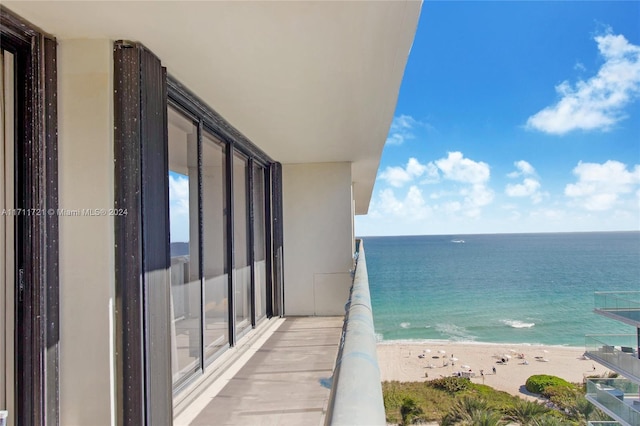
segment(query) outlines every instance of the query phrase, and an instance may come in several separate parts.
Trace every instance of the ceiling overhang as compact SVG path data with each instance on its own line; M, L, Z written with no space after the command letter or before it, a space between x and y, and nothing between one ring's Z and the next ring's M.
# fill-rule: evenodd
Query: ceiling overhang
M158 56L170 74L195 93L267 154L283 164L300 163L351 162L356 214L366 214L384 145L393 115L403 74L415 33L422 3L414 0L386 1L81 1L3 1L7 7L60 40L86 38L124 39L142 43Z

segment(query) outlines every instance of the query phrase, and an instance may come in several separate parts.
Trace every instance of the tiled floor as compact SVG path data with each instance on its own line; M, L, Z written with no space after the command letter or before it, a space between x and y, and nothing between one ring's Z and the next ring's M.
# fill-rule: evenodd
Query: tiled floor
M343 321L343 317L293 317L286 319L251 358L227 384L195 418L190 424L195 426L240 425L323 425L328 402L330 381L336 357Z

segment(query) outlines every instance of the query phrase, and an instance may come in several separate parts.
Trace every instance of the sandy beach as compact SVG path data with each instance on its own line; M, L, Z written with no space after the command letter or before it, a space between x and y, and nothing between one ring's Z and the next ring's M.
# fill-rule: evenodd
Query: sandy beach
M535 400L534 396L528 395L524 387L527 378L536 374L548 374L560 377L570 382L581 383L586 375L603 374L608 370L598 364L583 358L584 348L551 346L507 344L461 343L433 341L422 343L379 343L377 349L382 381L422 381L451 375L458 372L471 372L476 375L470 379L476 383L482 383L518 396Z

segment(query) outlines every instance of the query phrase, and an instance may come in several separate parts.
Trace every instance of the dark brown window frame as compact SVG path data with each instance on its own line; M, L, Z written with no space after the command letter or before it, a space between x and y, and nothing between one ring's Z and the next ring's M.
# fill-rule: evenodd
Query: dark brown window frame
M127 209L128 215L115 217L116 348L118 425L143 425L170 424L172 420L172 383L170 337L170 280L169 276L170 262L168 203L168 162L167 107L171 105L197 122L199 145L204 131L212 134L225 145L227 198L227 217L233 218L233 210L233 154L237 151L264 169L266 183L275 185L265 192L265 217L275 220L266 230L266 241L280 243L279 247L268 248L268 253L282 253L281 167L191 92L167 74L159 59L138 42L117 41L114 46L114 111L115 209ZM235 346L235 319L232 274L229 274L229 346ZM282 257L278 259L279 266L268 265L278 283L272 283L271 275L267 275L267 289L282 290ZM281 295L276 296L272 293L268 299L267 317L281 313ZM233 220L227 221L227 258L233 262ZM198 205L201 211L202 190L199 182ZM198 150L198 169L202 167L201 146ZM202 237L202 211L199 212L199 233ZM250 263L253 269L253 247L251 247ZM206 361L203 355L200 361L204 370Z
M251 196L252 182L252 165L258 165L265 171L265 185L271 185L272 170L279 165L204 102L176 79L169 75L167 80L169 105L196 123L202 134L203 130L216 137L225 147L227 198L225 207L227 211L227 235L232 237L227 238L227 257L233 263L235 247L233 237L234 233L233 212L235 207L232 195L234 184L233 159L235 151L248 159L247 192L248 224L252 224L254 208ZM236 323L233 274L229 273L228 286L229 322L228 326L229 346L235 346L238 338L242 337L248 330L237 334ZM255 308L253 233L252 229L250 233L249 262L251 266L251 306L252 310L250 315L251 327L256 327ZM282 285L277 286L273 284L274 277L271 273L274 269L273 260L270 256L267 265L267 291L282 289ZM270 196L274 191L270 188L265 193L265 218L275 217ZM272 238L277 229L282 234L282 229L274 225L265 228L265 243L275 241L282 242L282 238ZM266 318L271 318L276 311L273 300L280 299L271 292L267 300L267 311ZM176 390L179 391L188 385L194 376L181 383ZM203 372L209 360L201 357L201 368ZM270 254L277 251L268 247L266 253ZM198 205L202 206L202 200L198 199ZM230 272L235 265L230 264ZM202 197L200 185L199 197ZM200 135L197 144L201 143ZM197 161L201 164L202 158ZM200 148L197 149L200 156ZM277 200L282 201L280 196Z
M0 4L0 27L2 48L15 54L17 64L25 73L16 73L16 134L18 142L16 148L16 172L17 176L16 207L47 213L40 215L21 215L16 218L16 325L15 340L16 386L15 392L16 410L15 417L21 424L42 425L59 425L59 314L58 219L56 213L58 205L56 39Z
M114 46L114 166L115 186L114 208L127 210L128 215L115 217L116 348L117 400L117 424L140 426L173 423L169 320L169 261L168 175L165 171L168 167L166 73L158 58L141 44L118 40ZM144 232L151 228L155 232Z

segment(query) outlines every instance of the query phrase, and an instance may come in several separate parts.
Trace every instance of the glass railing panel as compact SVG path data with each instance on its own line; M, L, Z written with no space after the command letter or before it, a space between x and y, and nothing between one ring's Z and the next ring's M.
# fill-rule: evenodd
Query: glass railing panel
M596 309L616 314L636 321L640 321L640 291L627 291L625 292L596 292L594 295Z
M608 363L614 366L623 374L627 376L632 376L636 378L640 378L640 360L638 357L637 336L630 334L628 335L590 335L586 336L586 352L587 356L595 360L600 360Z
M629 424L636 425L640 425L640 412L639 385L627 379L613 379L604 378L600 379L591 379L587 380L587 397L601 406Z

